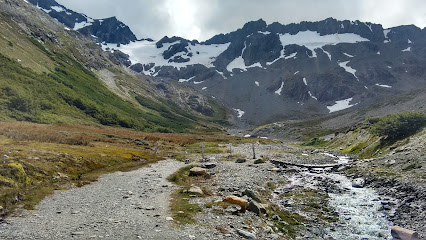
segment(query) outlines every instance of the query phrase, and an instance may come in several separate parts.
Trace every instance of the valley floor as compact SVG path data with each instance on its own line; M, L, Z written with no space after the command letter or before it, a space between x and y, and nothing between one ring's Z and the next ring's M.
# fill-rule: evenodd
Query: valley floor
M395 224L418 231L421 237L424 233L425 198L423 190L423 180L412 186L405 181L383 179L367 174L372 167L379 168L393 161L395 166L404 159L423 158L424 134L406 146L396 149L395 153L375 160L360 161L351 159L335 173L315 168L309 170L295 165L306 164L322 165L336 162L337 158L320 150L299 148L280 143L256 144L256 162L253 158L252 143L241 143L233 146L231 157L226 151L228 144L205 145L206 160L200 161L201 154L190 147L179 149L196 166L205 167L208 174L203 177L188 176L190 166L180 161L170 159L157 162L130 172L117 172L100 177L98 181L83 187L57 191L43 200L32 210L20 210L0 223L0 239L245 239L339 239L346 235L350 239L391 239L390 228ZM237 206L225 203L221 200L230 194L261 203L251 208L242 214ZM353 177L365 179L365 185L358 189L352 186ZM191 192L190 187L201 186L202 194ZM270 160L283 162L285 166L273 164ZM424 167L420 160L418 168ZM177 174L174 179L170 177L173 173Z

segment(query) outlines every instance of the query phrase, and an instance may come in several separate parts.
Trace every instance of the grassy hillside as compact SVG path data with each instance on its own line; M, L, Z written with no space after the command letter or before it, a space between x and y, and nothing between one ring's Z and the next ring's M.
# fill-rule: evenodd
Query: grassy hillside
M138 78L138 91L133 91L125 97L112 91L92 70L94 66L98 70L108 67L111 71L120 72L120 81L135 81L131 75L120 70L119 66L114 64L112 57L101 51L100 48L77 33L63 30L52 32L44 26L37 27L29 25L30 33L24 31L15 21L0 13L1 22L0 27L0 120L7 121L28 121L40 123L98 124L122 127L145 131L174 132L188 132L196 129L207 130L218 129L214 124L208 123L213 120L222 121L226 116L223 106L211 103L214 107L212 116L207 117L199 114L184 106L180 106L173 102L173 99L167 100L143 89L153 87L144 78Z
M426 113L410 112L392 114L382 117L369 118L364 122L350 128L343 132L337 132L324 137L313 138L304 144L305 146L322 147L339 151L346 154L352 154L356 155L360 158L367 158L376 157L390 152L398 146L403 145L407 143L407 138L419 132L426 127Z

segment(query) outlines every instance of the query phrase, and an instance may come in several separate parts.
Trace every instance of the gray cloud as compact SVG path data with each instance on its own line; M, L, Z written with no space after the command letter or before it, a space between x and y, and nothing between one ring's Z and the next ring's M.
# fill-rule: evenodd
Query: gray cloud
M277 22L285 24L303 21L316 21L331 17L341 20L358 20L382 24L386 28L401 25L414 24L422 28L426 27L426 1L422 0L288 0L201 0L127 0L123 1L105 0L75 0L71 1L57 0L61 4L75 11L84 13L93 18L103 18L115 16L129 26L139 39L148 37L159 39L166 35L171 36L175 35L191 39L205 40L216 34L230 32L242 27L244 23L262 18L268 23Z

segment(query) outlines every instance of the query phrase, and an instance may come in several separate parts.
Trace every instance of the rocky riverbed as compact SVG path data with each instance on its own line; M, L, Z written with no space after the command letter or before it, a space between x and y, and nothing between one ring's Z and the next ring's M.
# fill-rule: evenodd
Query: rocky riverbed
M252 145L242 144L233 148L233 158L221 153L207 156L208 162L197 163L196 159L190 159L201 167L207 167L208 178L199 183L199 187L210 190L205 196L192 195L188 202L199 205L202 211L195 217L196 224L176 225L169 209L170 194L179 188L166 180L169 175L186 165L175 160L167 160L130 172L109 174L90 185L65 191L59 191L42 201L34 211L25 211L14 217L10 217L0 224L0 239L290 239L391 239L390 230L393 221L397 222L405 206L422 207L416 195L405 203L391 194L378 188L378 192L367 186L378 187L370 178L355 173L349 179L343 175L347 168L339 168L339 172L331 172L331 169L306 168L294 166L290 164L327 164L339 162L338 158L318 151L309 151L279 144L256 146L257 158L264 160L255 162L252 155ZM251 202L247 212L241 213L236 205L223 204L222 199L230 195L238 196ZM354 187L352 183L355 177L363 177L360 186ZM356 164L353 160L347 158L339 160L349 166ZM291 165L274 165L269 159L278 160ZM408 221L401 220L401 226ZM411 217L412 211L407 213Z

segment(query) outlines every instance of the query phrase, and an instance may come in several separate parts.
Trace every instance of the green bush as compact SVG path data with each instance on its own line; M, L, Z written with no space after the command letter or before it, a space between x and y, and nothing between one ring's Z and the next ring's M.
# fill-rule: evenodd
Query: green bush
M410 112L411 113L405 112L403 113L398 113L385 116L385 117L369 119L368 122L373 124L371 128L371 131L374 135L386 137L389 139L402 139L412 135L419 131L426 126L426 113Z

